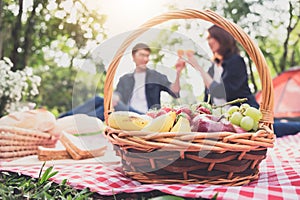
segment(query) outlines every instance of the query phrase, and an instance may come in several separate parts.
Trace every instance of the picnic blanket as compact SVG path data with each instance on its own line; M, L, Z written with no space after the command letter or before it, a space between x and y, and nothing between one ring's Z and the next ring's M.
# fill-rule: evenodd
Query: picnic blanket
M102 163L72 164L58 164L54 166L55 170L60 172L52 178L52 181L59 183L64 179L68 179L68 184L77 189L83 189L89 187L91 191L96 192L102 195L111 195L121 193L131 193L146 192L154 190L159 190L165 193L184 197L195 198L199 197L206 198L211 198L218 192L218 198L223 199L291 199L291 200L300 199L300 133L292 136L287 136L277 139L274 148L268 150L267 158L260 164L260 175L258 180L244 186L229 186L211 185L189 184L142 184L123 175L120 165L107 165ZM0 170L6 170L20 173L34 177L37 177L41 166L9 166L1 165Z

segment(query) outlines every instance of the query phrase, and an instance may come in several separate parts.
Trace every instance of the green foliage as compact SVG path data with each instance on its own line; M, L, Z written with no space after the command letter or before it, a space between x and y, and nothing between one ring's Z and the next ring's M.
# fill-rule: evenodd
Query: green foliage
M94 194L87 188L81 191L76 190L67 185L67 179L63 180L60 184L52 183L49 179L56 175L59 171L53 171L53 165L45 170L43 174L37 179L15 173L6 172L4 171L0 172L0 199L61 199L75 199L79 200L84 199L93 199L90 197ZM41 169L42 172L45 162Z
M237 23L240 19L246 16L247 16L247 14L251 12L249 6L250 8L250 3L246 1L240 0L226 0L226 4L224 6L224 16L225 18L229 18L233 20L233 22Z
M280 0L273 3L267 1L247 0L226 0L223 11L225 17L230 19L239 25L251 36L256 39L267 61L273 76L280 73L285 70L296 65L300 62L299 52L300 46L300 9L300 2L290 0L283 3Z
M38 97L34 98L29 97L21 99L24 101L34 101L38 107L46 107L56 115L69 109L72 107L73 94L73 89L75 85L83 94L75 97L75 101L81 103L96 93L102 90L102 86L93 80L89 80L90 76L78 71L80 64L90 57L92 48L107 37L103 25L106 20L106 16L98 13L96 10L87 8L81 1L75 0L62 0L58 1L46 0L27 1L23 0L16 1L8 0L2 0L0 6L1 11L0 28L0 58L5 57L9 57L14 65L12 71L25 68L25 66L29 66L33 68L36 73L42 77L41 84L39 88L40 93ZM90 87L94 88L95 83L99 91L94 91L90 94ZM99 75L101 79L103 82L103 76ZM97 65L97 71L100 71Z
M102 35L102 39L106 37L103 26L107 16L98 14L95 10L90 10L86 8L84 4L77 0L69 1L58 1L52 2L49 0L37 0L28 8L24 7L24 1L15 1L3 0L3 10L5 11L3 15L2 24L3 30L6 30L6 35L2 42L3 50L2 55L0 51L0 57L5 56L10 58L16 67L14 69L22 69L26 66L37 67L44 66L47 62L47 55L51 49L55 48L57 53L62 52L67 53L72 58L84 58L88 54L85 52L80 52L80 49L85 48L88 41L97 41L97 36ZM19 7L18 14L22 13L23 17L18 25L18 16L15 15L15 11L11 8L15 6ZM66 4L71 3L70 6Z
M65 111L66 109L71 107L73 83L76 75L76 71L72 69L66 68L56 67L52 67L47 70L39 71L38 73L42 80L41 85L39 89L40 93L36 99L33 99L37 104L38 107L46 107L50 110L57 107L59 112Z
M72 200L95 199L141 199L164 200L177 200L186 199L190 200L195 199L201 200L205 198L186 198L169 195L156 190L148 192L133 194L123 193L111 196L102 196L96 193L91 192L89 188L86 188L82 190L77 190L72 188L67 184L68 180L64 179L59 185L49 180L53 177L59 172L53 170L53 166L46 169L43 174L41 173L46 163L44 163L40 170L40 174L37 179L27 176L12 172L0 171L0 199L6 200L15 199L30 199L34 200L37 199ZM210 199L216 200L218 193L217 193Z
M85 72L77 70L72 68L52 67L45 67L36 72L42 78L40 89L39 87L40 93L37 97L31 100L37 103L37 107L45 107L57 116L58 114L66 111L72 108L72 103L78 105L84 102L90 98L96 95L103 95L103 91L105 74L101 73L95 75L91 75Z

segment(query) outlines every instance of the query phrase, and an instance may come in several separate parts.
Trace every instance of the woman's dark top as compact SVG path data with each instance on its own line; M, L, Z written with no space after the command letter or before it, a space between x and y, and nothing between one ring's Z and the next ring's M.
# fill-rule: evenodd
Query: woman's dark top
M255 99L254 95L251 92L248 83L248 76L247 72L246 65L243 58L239 54L235 54L223 60L222 64L223 70L221 77L222 81L220 83L213 81L209 88L205 90L205 101L207 101L208 94L210 94L212 100L213 97L220 98L225 98L227 102L234 100L238 98L247 98L247 102L251 106L258 108L259 106ZM215 76L214 75L214 69L211 65L208 72L211 77Z

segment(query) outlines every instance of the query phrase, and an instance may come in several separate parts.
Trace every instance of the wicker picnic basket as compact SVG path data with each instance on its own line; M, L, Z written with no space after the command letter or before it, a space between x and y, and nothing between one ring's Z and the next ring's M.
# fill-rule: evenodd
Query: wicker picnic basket
M38 150L38 146L53 147L55 146L56 140L50 133L43 132L36 130L27 129L10 126L6 126L0 125L0 160L10 160L31 155L37 154Z
M113 111L112 103L113 83L115 73L121 59L125 51L136 38L153 26L172 19L200 19L208 21L221 27L232 35L245 49L255 64L259 73L262 86L262 101L260 107L263 116L259 123L259 128L257 132L238 133L226 132L222 132L206 133L202 132L186 133L147 133L135 131L130 131L116 130L109 127L105 130L105 134L109 140L113 143L115 148L122 159L122 164L125 174L130 177L143 183L188 183L211 184L234 185L243 185L258 178L259 172L259 165L262 160L266 158L267 148L273 147L275 136L273 132L273 91L270 74L265 60L260 50L251 39L241 28L210 10L200 11L189 9L170 12L156 17L148 21L131 34L125 41L118 50L109 67L105 83L105 99L104 104L106 121L107 121L109 112Z

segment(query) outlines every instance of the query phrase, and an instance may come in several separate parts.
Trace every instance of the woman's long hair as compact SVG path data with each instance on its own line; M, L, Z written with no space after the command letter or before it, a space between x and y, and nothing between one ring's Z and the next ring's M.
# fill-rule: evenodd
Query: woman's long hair
M236 40L233 37L233 36L223 29L218 26L214 25L208 29L208 31L210 36L218 41L220 45L220 49L218 51L219 54L222 55L223 59L225 59L228 57L229 57L234 54L239 54L239 50L237 46Z

